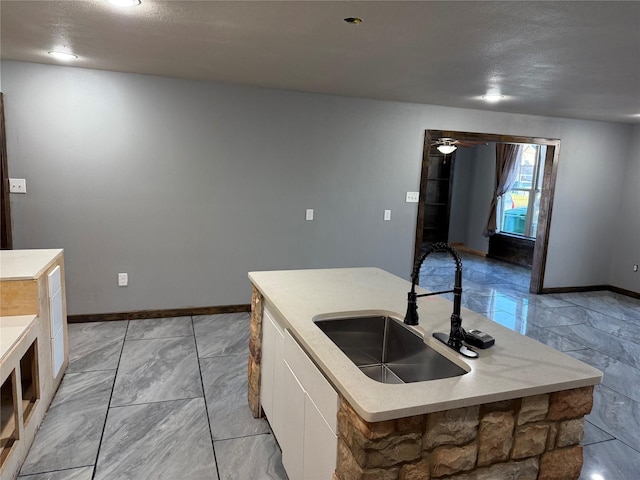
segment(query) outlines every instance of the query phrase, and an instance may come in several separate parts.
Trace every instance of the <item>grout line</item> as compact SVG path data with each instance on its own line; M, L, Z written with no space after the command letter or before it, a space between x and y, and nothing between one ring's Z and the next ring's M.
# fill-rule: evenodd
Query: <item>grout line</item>
M215 444L215 442L221 442L246 438L262 436L273 436L273 437L275 441L275 437L272 432L271 428L270 427L268 432L256 433L255 434L243 435L232 437L217 439L213 440Z
M127 321L127 325L120 350L118 358L118 363L115 370L114 378L110 394L104 421L96 455L95 462L91 479L94 480L96 475L98 462L100 451L102 447L106 427L106 423L108 418L111 407L111 403L116 382L118 372L124 347L129 326L129 321Z
M195 335L191 334L188 334L190 335L176 335L161 337L139 338L127 338L124 340L129 341L141 341L160 340L170 339L183 338L189 338Z
M199 399L204 398L204 394L203 396L188 397L180 398L175 398L163 400L151 401L140 403L132 403L120 405L113 405L108 408L113 409L121 408L142 406L158 404L163 403L176 402Z
M216 470L216 475L219 480L221 478L220 474L217 456L216 454L215 443L212 430L210 418L208 411L208 404L206 396L206 391L204 385L203 377L200 359L198 351L198 344L197 339L195 335L195 328L193 322L193 316L191 316L191 321L192 329L194 332L194 343L195 347L199 373L203 395L203 399L205 408L205 412L207 420L207 424L209 429Z

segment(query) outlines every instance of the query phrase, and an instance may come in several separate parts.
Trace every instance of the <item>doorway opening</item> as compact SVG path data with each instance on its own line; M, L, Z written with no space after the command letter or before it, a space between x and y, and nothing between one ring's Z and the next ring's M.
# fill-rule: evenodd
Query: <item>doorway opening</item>
M559 157L560 140L535 137L437 130L426 130L424 145L414 251L414 262L418 259L424 242L449 241L451 205L455 172L455 154L442 154L436 147L439 140L444 139L460 142L460 145L469 144L476 144L480 145L489 143L535 145L545 146L544 152L544 164L537 208L537 224L535 230L535 238L531 260L531 277L529 287L530 293L542 293L543 287L553 202ZM483 214L481 220L485 223L489 212L489 199L481 206ZM491 183L490 189L495 189L495 172L487 176Z

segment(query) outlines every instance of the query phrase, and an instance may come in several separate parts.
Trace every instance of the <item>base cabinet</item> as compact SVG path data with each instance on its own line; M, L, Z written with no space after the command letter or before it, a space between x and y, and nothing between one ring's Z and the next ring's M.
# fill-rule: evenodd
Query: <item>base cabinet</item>
M283 330L276 320L265 310L263 317L262 338L262 350L261 383L260 396L262 408L269 421L276 438L280 437L285 424L283 409L283 399L284 363L283 359L284 341L284 334Z
M277 315L265 308L263 316L262 368L261 383L261 404L281 448L283 464L290 480L331 480L336 465L337 451L337 423L338 395L330 384L296 341L277 319Z
M337 457L337 435L329 426L315 404L308 395L305 398L304 423L304 432L303 473L302 478L306 480L322 480L331 479L335 469Z
M45 250L13 250L0 252L0 362L0 480L11 480L17 477L21 465L26 457L32 442L65 372L68 362L68 351L63 251L58 249Z
M288 412L286 426L283 430L280 438L276 437L279 441L282 452L282 461L290 480L303 479L304 463L305 411L305 400L306 394L303 387L299 382L297 378L285 361L285 369L283 387L283 402L284 410Z

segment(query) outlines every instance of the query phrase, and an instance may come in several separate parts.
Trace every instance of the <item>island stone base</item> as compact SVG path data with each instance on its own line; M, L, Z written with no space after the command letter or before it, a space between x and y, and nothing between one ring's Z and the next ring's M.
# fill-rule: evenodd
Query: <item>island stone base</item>
M342 397L338 417L338 457L334 480L425 480L444 478L454 480L566 480L579 478L583 460L581 443L584 432L584 416L591 411L593 399L593 386L570 390L392 420L372 423L363 420Z

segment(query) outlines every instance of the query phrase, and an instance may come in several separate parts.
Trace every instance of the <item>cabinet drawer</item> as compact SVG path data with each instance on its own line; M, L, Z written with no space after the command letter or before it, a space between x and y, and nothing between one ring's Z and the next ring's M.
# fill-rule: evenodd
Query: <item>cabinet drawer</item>
M286 331L284 341L284 358L321 414L333 432L337 434L337 414L339 402L337 393L320 371L307 355L287 329Z

